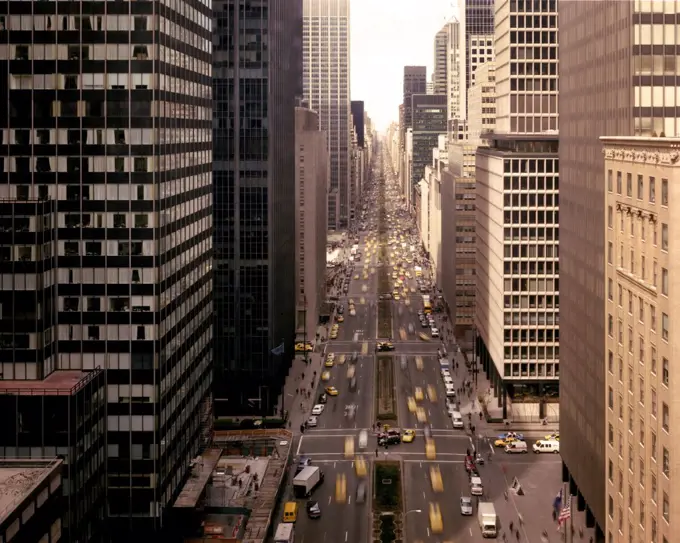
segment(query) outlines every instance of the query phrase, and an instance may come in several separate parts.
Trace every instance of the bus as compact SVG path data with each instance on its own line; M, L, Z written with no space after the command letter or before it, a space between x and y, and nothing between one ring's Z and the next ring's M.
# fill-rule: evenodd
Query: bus
M423 301L424 313L428 314L432 313L432 307L429 295L423 295L422 297Z
M293 523L283 523L279 524L275 533L274 539L274 543L294 543L295 540L294 525Z

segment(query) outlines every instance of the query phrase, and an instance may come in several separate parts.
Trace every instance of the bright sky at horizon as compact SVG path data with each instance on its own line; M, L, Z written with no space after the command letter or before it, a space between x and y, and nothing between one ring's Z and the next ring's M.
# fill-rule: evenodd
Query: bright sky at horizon
M398 121L398 107L402 100L403 67L407 65L426 65L429 82L433 68L435 34L451 17L458 15L457 0L351 0L350 13L350 38L351 100L364 100L366 110L378 131L384 131L392 121Z

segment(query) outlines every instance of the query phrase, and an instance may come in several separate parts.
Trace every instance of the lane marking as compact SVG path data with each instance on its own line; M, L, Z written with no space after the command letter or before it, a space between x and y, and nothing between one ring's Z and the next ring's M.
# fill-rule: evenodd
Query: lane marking
M299 456L300 454L301 447L304 436L301 435L299 441L298 446L296 452L296 456Z

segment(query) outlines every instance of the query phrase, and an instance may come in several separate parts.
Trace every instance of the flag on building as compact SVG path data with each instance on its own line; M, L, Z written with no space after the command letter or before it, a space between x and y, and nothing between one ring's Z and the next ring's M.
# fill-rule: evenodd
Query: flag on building
M559 515L558 520L558 524L561 525L572 517L571 516L570 504L567 503L562 509Z
M271 353L274 355L280 355L284 354L284 345L283 341L280 345L271 350Z

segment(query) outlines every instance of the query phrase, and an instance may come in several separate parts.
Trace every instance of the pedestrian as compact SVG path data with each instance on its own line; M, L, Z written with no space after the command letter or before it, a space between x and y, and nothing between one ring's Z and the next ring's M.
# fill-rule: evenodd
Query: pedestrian
M378 448L376 448L375 451L375 457L377 458L379 453L378 452Z
M514 523L512 520L509 525L510 532L513 532L514 530Z
M520 538L520 534L519 530L516 530L515 535L516 535L516 539L519 543Z

